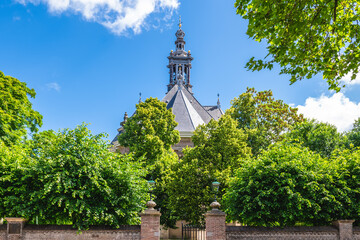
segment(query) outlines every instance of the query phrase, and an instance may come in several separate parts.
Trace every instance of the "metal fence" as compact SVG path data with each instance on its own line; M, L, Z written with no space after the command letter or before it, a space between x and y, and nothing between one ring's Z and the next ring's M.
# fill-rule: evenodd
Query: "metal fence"
M206 238L205 226L190 225L186 225L182 224L182 240L205 240Z

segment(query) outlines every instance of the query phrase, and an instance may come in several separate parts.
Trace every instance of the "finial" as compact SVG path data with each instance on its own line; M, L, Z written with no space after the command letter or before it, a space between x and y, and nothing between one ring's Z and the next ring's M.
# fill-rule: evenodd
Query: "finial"
M147 206L149 210L154 210L154 208L157 204L152 200L151 200L147 202L146 205Z
M178 23L179 29L181 29L182 25L181 18L181 14L179 17L179 25Z
M141 97L142 93L140 91L139 96L139 103L142 103L142 101Z
M218 92L217 96L218 96L217 104L217 108L220 109L221 108L220 99L219 101L219 96L220 96Z
M121 125L119 126L124 127L125 123L127 122L128 116L127 112L125 112L124 117L123 123L122 121L120 124Z
M220 207L221 206L220 203L219 204L216 200L210 204L210 206L212 209L213 210L218 210Z

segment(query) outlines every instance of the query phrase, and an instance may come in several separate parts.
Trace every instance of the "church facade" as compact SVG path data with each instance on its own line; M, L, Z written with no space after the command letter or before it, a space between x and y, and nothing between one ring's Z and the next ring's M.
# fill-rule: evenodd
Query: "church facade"
M223 114L220 104L219 99L216 106L202 106L194 96L191 83L191 76L192 62L193 58L190 51L186 52L185 47L186 42L184 41L185 33L181 28L182 26L180 21L179 28L176 33L175 51L171 50L169 57L168 55L169 62L168 66L169 70L169 83L167 86L167 93L161 101L167 103L167 109L171 109L175 117L175 121L179 124L175 129L179 131L181 139L179 143L173 146L174 151L181 155L182 149L187 146L193 146L191 139L191 137L197 126L208 123L212 119L218 120ZM117 140L119 135L124 131L123 126L127 118L127 114L125 113L124 121L121 123L121 127L118 129L118 133L112 142L113 148L115 150L123 153L127 152L127 149L119 145Z

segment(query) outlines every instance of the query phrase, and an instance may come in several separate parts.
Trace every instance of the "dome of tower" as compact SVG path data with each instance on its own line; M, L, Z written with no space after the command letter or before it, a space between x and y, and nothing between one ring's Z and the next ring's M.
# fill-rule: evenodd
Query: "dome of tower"
M183 39L185 36L185 35L184 31L180 28L179 28L176 33L177 34L175 34L177 38L179 38Z

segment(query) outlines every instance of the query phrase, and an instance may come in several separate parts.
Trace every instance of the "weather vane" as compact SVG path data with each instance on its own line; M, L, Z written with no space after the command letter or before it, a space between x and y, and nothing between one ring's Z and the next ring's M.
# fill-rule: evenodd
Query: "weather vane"
M181 17L182 16L179 16L179 26L180 30L182 26Z
M219 98L220 94L219 93L217 94L218 98L217 102L217 106L220 110L221 107L220 100Z

